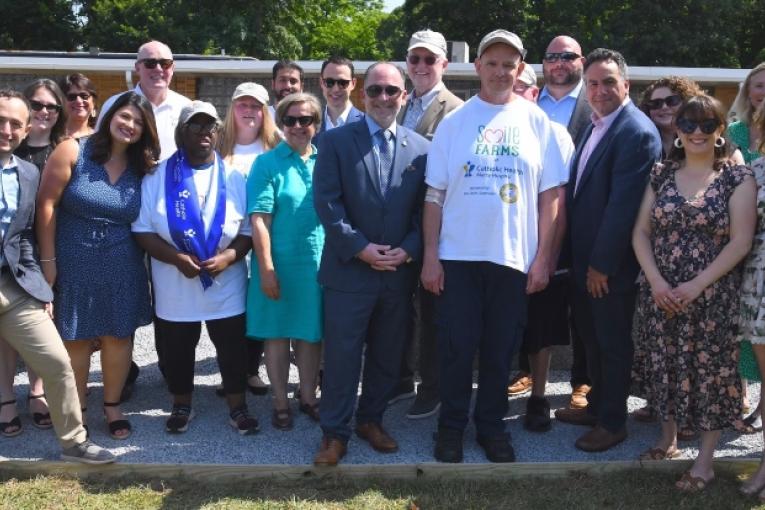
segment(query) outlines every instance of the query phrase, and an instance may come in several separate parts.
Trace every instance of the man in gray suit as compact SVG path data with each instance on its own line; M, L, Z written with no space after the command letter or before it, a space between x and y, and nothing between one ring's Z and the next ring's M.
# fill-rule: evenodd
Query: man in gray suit
M392 64L380 61L369 68L365 76L364 102L366 119L325 132L319 139L319 152L313 176L314 207L327 234L318 279L324 288L324 320L325 360L321 410L322 443L313 463L319 465L335 465L344 456L351 431L349 424L354 412L363 356L364 366L361 395L356 413L356 434L381 453L397 452L398 445L381 426L383 414L397 381L403 348L409 333L411 304L409 300L417 277L416 265L411 262L421 258L422 248L420 215L424 196L424 176L428 141L396 122L396 116L406 97L403 72Z
M407 56L407 73L414 87L405 106L399 114L397 121L431 141L438 125L445 115L462 105L463 101L448 90L441 79L448 65L446 40L441 33L429 30L421 30L411 35ZM435 296L418 285L413 299L416 312L412 341L402 361L400 380L390 402L394 402L414 396L414 382L415 358L419 359L419 371L421 382L417 389L416 398L405 416L411 419L427 418L438 412L440 405L438 394L439 378L434 314Z
M51 319L53 293L42 275L40 263L55 264L55 258L38 262L34 242L34 225L35 199L40 177L37 167L14 156L13 152L30 131L30 112L28 103L22 94L9 90L0 90L0 334L21 356L27 365L43 378L53 426L59 441L63 448L62 459L93 464L111 463L116 459L112 454L88 440L83 424L74 375L66 349ZM20 431L19 423L10 422ZM13 399L0 405L16 403Z

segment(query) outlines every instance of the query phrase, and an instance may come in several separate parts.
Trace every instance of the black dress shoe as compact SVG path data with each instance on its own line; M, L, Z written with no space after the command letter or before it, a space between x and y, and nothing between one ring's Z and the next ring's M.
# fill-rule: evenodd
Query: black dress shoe
M505 435L493 436L488 437L479 435L477 439L478 444L482 447L488 460L495 463L510 463L515 461L515 455L514 450L510 443L509 439Z
M463 436L462 431L441 427L439 427L436 437L436 443L434 453L434 458L440 462L451 463L460 463L463 459Z
M550 430L552 426L552 422L550 416L550 403L543 397L532 396L528 399L526 407L526 413L523 424L524 428L532 432L542 433Z

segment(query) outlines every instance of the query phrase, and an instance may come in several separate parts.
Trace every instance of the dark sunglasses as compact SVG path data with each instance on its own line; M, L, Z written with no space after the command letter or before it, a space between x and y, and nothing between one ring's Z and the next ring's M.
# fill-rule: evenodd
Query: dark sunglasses
M293 127L297 124L301 127L307 127L313 124L314 120L314 116L295 116L285 115L282 119L283 125L287 127Z
M678 95L671 95L664 98L660 98L648 100L645 104L650 110L654 110L662 108L665 103L668 108L673 108L680 105L682 102L682 97Z
M201 124L192 122L185 125L191 133L196 134L215 134L220 130L220 125L216 122Z
M49 113L59 112L61 110L61 106L57 104L45 104L34 100L30 100L30 106L32 110L38 112L44 109Z
M430 55L423 57L416 55L412 54L407 56L407 61L412 65L416 65L420 62L421 58L427 66L432 66L437 62L437 57Z
M326 87L330 89L337 85L342 89L347 89L350 84L352 80L342 79L327 78L322 80Z
M574 52L549 52L544 54L543 58L545 62L553 63L559 61L557 60L562 60L567 62L571 62L580 58L582 56Z
M138 62L140 62L148 69L154 69L158 65L164 70L168 69L172 66L174 61L171 59L163 59L149 58L147 59L142 59Z
M403 89L393 85L382 86L380 85L369 85L365 90L367 96L371 98L375 98L379 96L384 92L390 98L394 98L398 97L401 93Z
M721 124L718 119L710 118L697 122L698 121L693 121L684 117L681 117L676 120L676 125L679 130L686 134L691 134L695 132L697 128L700 128L702 133L709 135L715 132Z
M66 97L67 101L72 102L76 101L79 97L82 101L86 101L90 99L92 95L86 92L81 92L79 93L72 93L66 94Z

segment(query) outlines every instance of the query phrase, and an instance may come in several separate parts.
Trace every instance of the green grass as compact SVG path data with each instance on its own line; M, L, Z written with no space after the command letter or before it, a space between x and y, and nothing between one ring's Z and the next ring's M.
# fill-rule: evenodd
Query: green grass
M164 509L269 509L309 510L322 509L406 510L431 509L534 509L556 510L603 509L739 509L758 508L756 499L742 497L738 492L739 481L730 475L719 474L717 479L703 494L687 495L678 493L673 486L674 476L656 472L636 470L601 476L578 474L556 479L547 478L476 481L422 479L413 481L367 480L360 482L346 480L244 481L237 483L202 483L185 479L155 480L74 479L48 476L24 477L0 470L0 509L16 510L39 509Z

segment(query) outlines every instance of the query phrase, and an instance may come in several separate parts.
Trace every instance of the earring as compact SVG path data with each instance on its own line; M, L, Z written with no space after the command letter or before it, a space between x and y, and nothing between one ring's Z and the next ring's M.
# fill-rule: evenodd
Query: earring
M683 147L682 141L678 138L675 138L674 143L673 141L674 146L678 149L682 149Z
M97 110L94 108L91 113L91 117L93 118L97 118Z
M715 140L714 146L717 148L720 148L724 146L726 142L726 140L721 136Z

